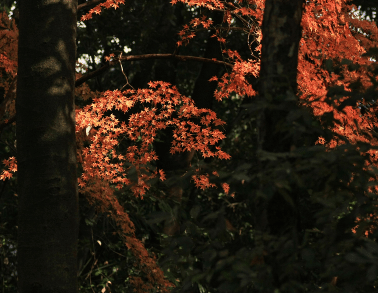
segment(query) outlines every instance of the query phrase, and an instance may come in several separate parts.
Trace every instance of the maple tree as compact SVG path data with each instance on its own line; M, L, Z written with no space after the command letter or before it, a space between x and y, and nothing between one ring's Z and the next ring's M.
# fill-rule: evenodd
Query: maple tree
M174 7L183 3L194 11L182 25L177 41L168 45L174 53L156 52L142 55L113 52L107 46L103 53L103 65L89 73L76 73L76 137L79 178L79 191L95 208L95 213L109 215L116 226L115 231L137 263L135 270L126 269L129 282L137 292L159 291L166 292L175 286L190 291L197 282L197 290L240 292L251 290L290 291L327 289L332 286L342 288L360 288L368 293L375 284L373 259L362 256L373 252L375 248L375 198L376 136L374 128L378 122L375 113L377 28L375 23L356 16L356 7L343 0L291 1L189 1L182 0L164 4ZM194 218L174 227L172 234L182 231L184 235L165 246L169 249L157 252L166 256L165 274L141 239L123 201L124 197L146 207L151 199L164 203L171 197L176 203L176 216L168 218L167 223L180 221L179 211ZM18 33L15 23L3 15L1 66L1 86L4 90L1 129L9 129L16 118L13 108L17 66L16 50ZM190 99L180 92L186 88L173 85L175 79L164 63L155 62L147 69L135 63L141 70L124 69L126 62L146 62L159 59L203 63ZM79 5L79 11L90 9L80 17L89 26L108 11L116 16L128 3L122 0L87 1ZM95 91L92 81L108 70L115 69L119 78L114 89ZM298 10L285 11L289 4L303 6L302 18L290 16L290 20L297 19L296 25L288 21L288 35L278 35L273 23L285 24L285 16ZM208 33L206 52L203 57L180 53L189 51L203 31ZM178 177L186 178L196 186L207 201L184 194L184 185L174 176L181 172ZM4 160L5 167L0 179L9 180L17 169L15 157ZM179 259L188 264L173 273L178 264L169 264L169 259ZM143 74L152 70L161 80L144 80ZM102 282L103 292L115 288L108 277ZM270 9L272 18L264 31L263 14ZM211 240L193 228L193 223L210 232ZM197 252L181 243L203 243ZM195 203L187 211L183 209L185 196ZM241 35L247 48L239 49L233 33L239 41ZM347 279L351 274L358 276L354 281ZM264 61L264 47L270 59ZM302 31L299 41L299 25L300 18ZM363 276L365 269L370 272L367 278ZM367 239L359 238L367 232ZM352 267L360 262L361 268ZM212 103L212 93L217 104Z

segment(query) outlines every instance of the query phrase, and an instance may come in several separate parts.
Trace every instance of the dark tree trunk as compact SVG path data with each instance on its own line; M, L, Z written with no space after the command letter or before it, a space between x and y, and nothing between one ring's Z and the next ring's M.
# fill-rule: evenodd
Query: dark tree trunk
M74 100L76 19L77 1L63 0L50 1L36 0L26 0L19 3L20 16L19 29L18 79L16 104L17 118L17 145L19 212L18 235L18 283L20 293L29 293L34 292L45 293L49 292L70 293L77 292L77 258L78 210L76 163Z
M302 16L303 0L266 0L262 29L263 37L262 42L261 65L259 90L260 94L267 104L271 104L272 108L268 108L265 114L265 131L263 145L263 149L267 151L282 152L290 150L290 143L282 137L280 137L280 122L287 116L286 105L291 105L296 106L297 80L298 52L302 29L300 25ZM280 109L271 109L279 106ZM276 143L280 139L280 145Z
M298 51L302 28L300 27L304 0L266 0L262 28L262 40L261 67L259 85L260 102L264 105L258 119L259 136L258 141L260 151L275 153L289 152L296 142L290 134L286 120L288 113L298 107L297 92L297 77ZM260 182L260 189L268 198L264 200L259 200L255 207L256 223L256 229L263 231L269 231L274 234L279 233L295 220L293 208L272 187L272 180ZM267 167L265 162L260 162L261 171ZM266 194L271 189L272 194Z

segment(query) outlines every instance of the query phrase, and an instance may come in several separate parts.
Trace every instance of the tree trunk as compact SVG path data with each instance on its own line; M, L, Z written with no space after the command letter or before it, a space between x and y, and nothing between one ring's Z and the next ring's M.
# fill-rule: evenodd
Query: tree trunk
M263 146L263 150L274 152L282 152L290 150L290 143L280 135L280 122L286 119L288 106L289 105L297 106L297 79L298 51L301 34L302 29L300 25L302 16L303 0L266 0L262 29L263 36L262 41L261 65L259 91L262 98L272 107L267 109L265 117L265 130ZM283 141L278 146L277 142L278 140ZM280 109L273 109L276 107L280 107Z
M289 134L288 125L286 121L287 115L299 105L296 97L297 89L297 77L298 51L302 28L300 27L304 0L266 0L262 28L262 41L261 64L259 86L260 102L265 107L258 117L259 127L259 139L258 143L260 150L275 153L289 152L295 144L295 139ZM276 234L282 231L293 219L293 208L276 192L267 196L267 191L271 190L272 182L266 180L260 183L260 190L270 199L260 199L255 207L256 223L256 228L261 231L269 231ZM260 162L260 170L266 169L265 162Z
M19 29L18 79L16 104L17 118L17 147L19 210L18 237L18 284L20 293L38 292L43 293L51 292L68 293L77 292L77 258L78 212L75 135L75 111L74 102L76 17L77 1L63 0L48 1L38 0L26 0L19 3L20 16Z

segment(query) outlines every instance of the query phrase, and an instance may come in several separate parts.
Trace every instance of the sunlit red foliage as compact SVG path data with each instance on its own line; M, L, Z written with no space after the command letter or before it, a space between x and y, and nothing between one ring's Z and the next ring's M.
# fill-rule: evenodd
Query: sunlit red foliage
M192 100L179 94L176 88L164 82L150 82L150 89L129 90L121 92L117 90L104 92L101 97L94 99L92 104L77 111L78 156L83 168L83 174L79 180L79 185L83 192L93 193L106 183L109 189L112 184L119 189L125 185L129 186L135 195L142 197L149 188L148 180L158 176L156 168L151 167L150 163L158 159L152 145L156 137L158 131L169 127L173 128L173 137L171 153L190 151L194 150L200 152L204 158L209 157L216 157L220 159L230 159L229 155L223 152L216 144L225 137L223 133L217 129L210 128L211 125L218 126L224 124L213 111L206 109L197 109ZM113 109L126 112L137 103L146 104L144 110L130 116L128 123L118 121L114 115L105 115L105 112ZM116 149L119 137L126 137L134 144L129 146L126 154L117 154ZM133 167L138 176L138 182L131 182L126 175ZM192 122L190 118L196 118L201 122L198 124ZM91 146L84 148L83 146L85 141L89 141ZM164 179L164 174L160 173L160 179ZM125 167L124 162L128 162L128 167Z
M151 163L158 159L152 145L159 130L169 127L173 129L172 153L196 150L204 157L216 157L222 159L230 159L229 155L222 151L216 144L226 136L216 128L224 124L213 111L206 109L198 109L190 98L181 95L175 87L163 82L150 82L150 89L128 90L122 92L118 90L101 93L93 93L85 83L77 88L75 94L86 100L91 99L92 103L82 109L76 109L77 156L83 172L79 179L79 191L86 196L89 202L95 204L99 210L110 214L120 228L119 232L129 250L133 253L138 260L140 267L148 281L140 285L140 278L131 278L131 283L141 292L146 292L155 286L159 287L161 292L166 292L172 285L164 277L154 258L147 251L140 240L135 237L135 227L114 194L114 190L127 187L137 196L142 197L150 187L148 181L156 177L165 180L164 170L157 170ZM7 50L2 55L4 70L14 76L16 72L17 66L15 55L7 52L15 52L14 48L17 44L17 34L11 34L4 37ZM127 124L124 122L120 123L114 116L104 114L110 110L117 110L125 113L137 103L145 104L145 108L136 114L132 114ZM0 176L2 180L10 179L17 170L16 159L12 157L4 161L5 168ZM208 178L208 175L193 175L196 186L203 189L216 186L203 178ZM127 149L127 153L123 154L116 152L120 139L128 138L131 144ZM133 169L137 175L137 181L128 179L127 175ZM196 118L199 124L193 123L192 118Z
M158 159L152 145L159 130L169 127L173 128L173 137L171 153L195 150L201 153L203 157L216 157L222 159L228 159L229 155L223 152L216 144L226 136L218 130L210 127L224 124L212 110L196 108L192 100L180 94L175 87L163 82L149 82L150 89L128 90L122 92L118 90L105 92L93 99L93 103L77 111L76 116L77 123L76 127L78 150L78 161L84 170L79 180L80 192L86 195L90 202L99 204L103 212L110 212L120 228L120 234L124 238L126 246L138 257L145 273L150 282L141 287L157 283L162 288L170 287L169 283L165 281L164 276L154 260L150 257L141 242L135 238L134 226L114 195L114 188L119 189L127 187L137 196L143 197L150 186L148 181L158 176L161 180L165 179L164 170L158 170L150 164ZM145 105L143 110L130 116L128 123L118 121L113 114L106 115L106 111L115 110L126 112L137 103ZM197 187L202 188L215 187L214 183L209 183L207 175L193 175ZM132 145L128 147L126 154L121 154L116 151L120 138L127 138ZM131 171L137 172L137 181L129 180L126 175ZM192 122L190 118L198 118L199 124ZM139 279L135 279L135 285L139 284ZM85 143L89 143L89 147L84 147Z
M115 189L129 188L136 196L143 197L150 187L149 181L154 178L165 179L164 171L154 168L154 163L158 158L153 148L153 143L159 131L169 127L173 129L171 153L195 150L204 157L229 158L216 144L226 136L218 129L223 123L212 110L196 108L192 100L180 94L176 87L164 82L150 82L148 89L107 91L102 93L92 93L86 83L76 89L76 95L92 100L91 104L76 111L77 156L83 172L79 180L80 191L103 212L108 212L116 222L127 247L133 252L148 281L144 283L140 277L132 277L131 282L138 292L145 292L157 285L162 292L167 292L170 286L154 259L135 236L135 227L114 194ZM298 82L301 103L311 108L315 116L320 118L326 113L333 113L335 120L332 131L345 137L352 143L360 141L376 146L378 141L371 131L378 122L374 114L376 107L362 117L357 105L338 110L337 106L347 97L331 103L327 99L328 88L336 85L345 87L346 91L351 91L351 84L359 80L365 89L373 85L370 79L375 78L368 69L375 66L374 62L363 55L370 47L376 46L378 39L378 30L373 22L361 20L354 15L355 7L348 5L346 0L317 0L306 2L302 22L303 31L299 49ZM247 77L258 77L260 65L259 55L261 50L261 28L265 0L238 1L202 0L171 0L172 5L180 2L193 6L224 12L223 29L213 26L213 21L205 16L194 18L178 33L181 38L177 45L190 45L190 40L195 38L197 29L211 29L223 48L224 58L234 65L232 71L225 73L219 80L215 77L210 80L219 82L214 96L219 101L233 94L253 98L258 94ZM16 50L17 46L17 28L3 15L0 22L10 30L0 30L0 45L3 49L0 54L0 85L7 90L17 68ZM248 35L248 44L256 43L256 48L246 61L237 52L227 48L227 32L232 31L232 18L238 18L244 25L243 29ZM346 63L339 74L329 72L324 64L328 58L341 62L344 58L360 65L358 70L350 70ZM125 0L107 0L90 10L81 20L89 20L96 14L100 14L103 8L118 8ZM107 115L108 111L117 110L125 113L137 104L145 105L143 110L130 116L128 123L118 121L114 115ZM215 187L208 174L197 173L192 178L196 186L202 189ZM4 161L6 168L0 176L2 180L9 178L16 169L15 157ZM340 142L336 139L327 142L324 138L319 138L318 143L333 149ZM130 143L125 154L120 153L117 148L121 139L127 139ZM378 157L376 151L369 151L367 163L376 165ZM127 174L132 171L137 174L137 180L131 180ZM223 183L222 188L227 195L230 189L228 183Z
M14 20L10 20L5 12L0 13L0 84L0 88L4 88L5 91L4 98L0 107L0 122L4 122L7 123L10 116L14 115L15 111L15 96L12 87L15 88L15 83L17 71L17 62L18 30Z
M5 11L0 14L0 27L2 28L0 31L0 86L5 88L7 90L6 84L4 83L3 79L7 80L10 77L14 77L17 72L17 50L18 30L15 23L15 20L10 20L7 15Z
M125 0L107 0L97 5L93 8L89 10L89 12L81 17L81 21L85 21L91 19L93 16L93 14L101 14L103 8L107 9L112 8L116 9L120 7L118 6L125 3Z
M9 159L3 160L3 164L4 164L7 170L3 170L0 176L0 180L3 180L10 179L17 170L16 158L14 157L10 157Z

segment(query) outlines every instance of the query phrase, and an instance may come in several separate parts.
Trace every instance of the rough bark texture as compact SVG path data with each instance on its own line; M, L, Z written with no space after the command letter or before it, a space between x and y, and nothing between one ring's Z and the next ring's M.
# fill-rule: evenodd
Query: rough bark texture
M262 44L261 68L260 75L260 90L266 99L273 100L275 96L285 94L295 94L297 90L297 79L298 51L302 28L300 24L302 16L303 0L267 0L265 6L262 30L263 35Z
M77 292L77 253L78 219L74 101L76 19L77 1L65 0L28 0L20 1L19 46L19 62L16 107L17 115L17 150L18 172L19 213L18 236L18 283L20 293L29 293L34 292L45 293L49 292L70 293Z
M259 126L259 150L275 153L289 152L295 142L288 134L287 129L280 129L287 126L286 119L289 111L297 107L297 79L298 51L302 28L300 27L303 7L303 0L266 0L262 29L263 36L262 41L261 66L259 85L260 102L265 106L258 118ZM288 223L294 221L292 208L279 194L271 194L269 201L260 199L255 208L256 222L256 228L262 231L269 231L275 235L286 228ZM273 182L261 182L260 190L268 190ZM261 171L266 166L261 162Z

